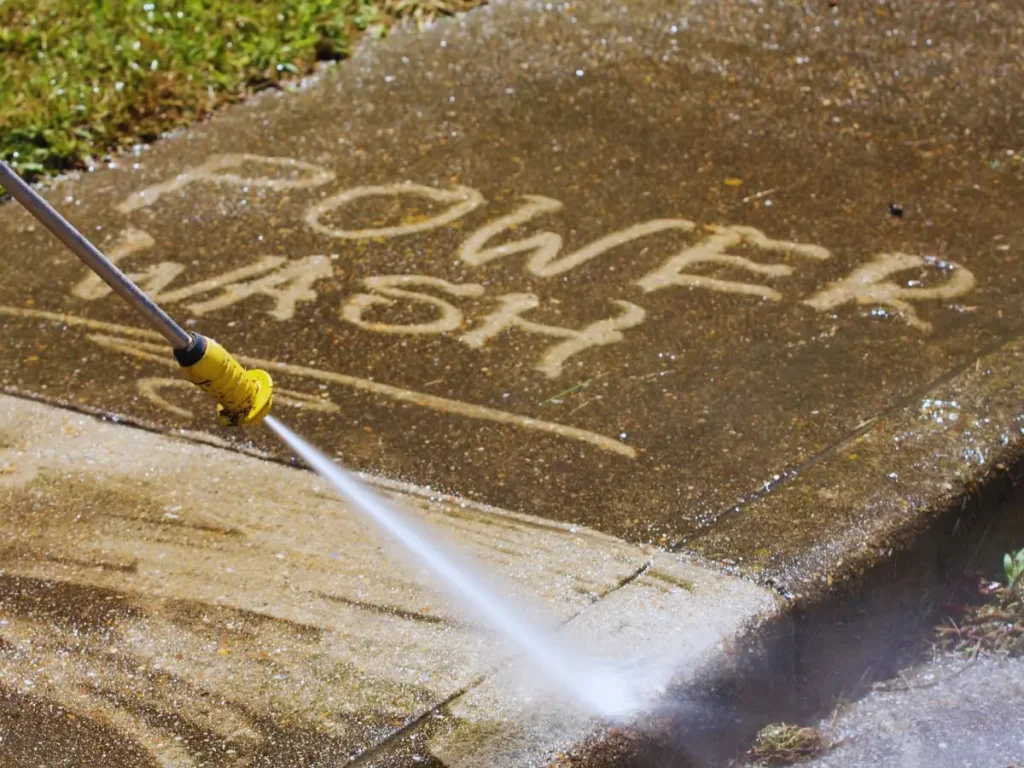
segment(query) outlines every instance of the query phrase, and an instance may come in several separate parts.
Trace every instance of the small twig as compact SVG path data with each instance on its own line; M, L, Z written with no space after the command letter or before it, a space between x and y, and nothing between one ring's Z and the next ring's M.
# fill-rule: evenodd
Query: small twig
M779 190L781 188L779 187L769 189L760 191L756 193L743 198L742 197L741 203L747 203L756 200L773 193Z
M872 424L877 421L879 417L876 416L868 419L862 422L855 427L855 431L858 431Z
M645 380L657 377L662 376L671 372L670 370L661 370L663 371L654 372L642 375L634 376L628 378L639 381L645 381Z
M540 405L546 405L550 403L555 402L566 396L585 389L595 382L608 374L602 373L587 380L572 386L560 392L541 402Z
M594 402L598 398L591 398L586 400L578 406L569 412L570 416L574 414L578 411L589 405Z
M563 397L586 388L592 383L593 379L590 379L575 385L556 394L541 402L540 405L547 405L547 404L559 401Z

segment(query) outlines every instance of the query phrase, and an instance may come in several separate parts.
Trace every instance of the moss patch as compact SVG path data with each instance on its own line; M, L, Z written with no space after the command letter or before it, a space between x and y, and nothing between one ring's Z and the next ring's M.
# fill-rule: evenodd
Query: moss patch
M828 747L820 732L816 728L801 727L784 723L769 724L759 732L754 745L747 753L747 758L758 766L775 766L790 765L809 760L825 752Z
M654 579L684 590L693 592L694 587L693 582L681 577L677 577L673 575L657 569L653 569L646 574L648 578Z

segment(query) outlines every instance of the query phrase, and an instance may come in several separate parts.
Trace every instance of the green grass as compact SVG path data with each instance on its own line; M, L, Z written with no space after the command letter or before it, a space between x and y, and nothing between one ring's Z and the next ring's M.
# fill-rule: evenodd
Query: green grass
M160 133L203 117L218 107L311 71L318 61L345 58L361 33L382 34L398 19L409 16L421 21L476 5L480 0L131 0L0 0L0 156L29 178L84 166L116 149L156 138Z

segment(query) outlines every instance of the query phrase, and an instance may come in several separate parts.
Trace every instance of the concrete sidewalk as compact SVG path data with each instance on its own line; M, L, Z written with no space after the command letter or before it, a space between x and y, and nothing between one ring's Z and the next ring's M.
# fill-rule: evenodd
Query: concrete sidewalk
M950 557L986 533L998 498L1013 482L1024 442L1024 355L1021 104L1024 13L1013 4L725 2L548 3L499 2L419 35L392 35L296 93L266 94L93 173L54 185L48 197L180 320L271 372L278 383L276 413L345 464L390 481L396 493L558 614L568 630L665 659L665 676L686 680L696 657L758 625L791 668L749 675L746 694L780 710L800 679L828 710L834 697L875 669L876 635L890 635L923 612L928 585L942 581ZM262 460L290 458L267 432L225 433L179 373L165 345L14 204L0 205L0 312L7 500L0 523L11 542L0 554L5 592L5 689L22 717L15 755L65 742L113 764L305 764L542 763L599 727L509 693L510 672L482 639L391 567L359 525L307 474ZM219 485L185 491L202 467ZM788 601L775 615L768 593Z

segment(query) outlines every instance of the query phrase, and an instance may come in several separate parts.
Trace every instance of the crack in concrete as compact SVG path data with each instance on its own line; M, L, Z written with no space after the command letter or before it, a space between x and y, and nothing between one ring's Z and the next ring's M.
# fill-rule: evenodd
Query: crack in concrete
M413 731L430 717L439 716L456 700L483 684L489 677L498 673L520 658L522 654L516 654L504 660L488 673L480 676L425 711L420 715L378 743L368 748L350 761L343 764L343 768L360 768L397 741ZM587 607L588 609L607 597L634 582L653 568L653 559L648 559L645 563L621 579L613 586L590 602ZM574 613L557 626L564 627L580 616L586 608Z
M316 590L309 593L328 601L356 608L377 614L395 617L418 622L448 626L470 626L444 617L407 610L393 606L373 603L352 599Z

